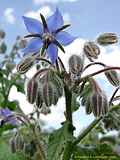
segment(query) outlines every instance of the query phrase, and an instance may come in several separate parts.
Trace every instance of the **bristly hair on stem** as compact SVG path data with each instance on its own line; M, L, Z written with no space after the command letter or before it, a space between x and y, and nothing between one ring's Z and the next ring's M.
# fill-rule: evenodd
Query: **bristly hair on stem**
M79 83L83 81L84 80L97 75L106 71L113 70L120 70L120 67L107 67L105 68L100 70L96 72L90 74L83 77L79 80Z
M115 96L120 88L120 86L116 88L111 97L109 103L109 105L111 105L115 97Z

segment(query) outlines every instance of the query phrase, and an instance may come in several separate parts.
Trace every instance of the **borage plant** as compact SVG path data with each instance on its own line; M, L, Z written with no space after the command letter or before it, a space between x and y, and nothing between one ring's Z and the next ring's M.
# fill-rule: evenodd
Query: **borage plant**
M119 42L116 34L112 33L104 33L99 36L96 41L89 41L84 44L83 53L78 55L72 55L69 59L69 71L68 73L61 59L58 54L58 48L65 52L63 47L73 42L76 38L68 34L65 29L71 25L64 25L62 16L57 8L54 14L46 19L42 14L40 14L41 22L35 19L24 17L22 17L29 33L25 38L31 38L27 45L23 50L25 56L17 66L17 69L20 74L24 74L34 65L39 65L36 72L28 82L26 92L28 102L34 105L34 112L27 116L20 114L16 115L23 121L11 141L11 147L13 152L20 150L24 152L30 159L42 160L61 160L80 159L86 156L86 160L90 158L89 156L99 156L109 156L108 151L110 156L114 156L117 158L118 156L108 144L94 143L94 148L92 140L88 150L88 148L83 140L91 133L92 129L97 127L107 129L109 128L118 129L120 122L119 118L120 116L118 110L120 109L119 100L120 96L116 95L120 87L120 79L116 70L120 70L120 67L113 67L105 65L104 63L95 61L98 57L101 51L100 50L99 45L105 46ZM51 134L46 135L41 132L41 127L39 123L41 113L46 114L50 112L50 105L56 105L60 97L65 96L65 105L66 109L64 114L66 119L62 124L62 127ZM87 114L93 113L95 120L83 131L82 131L78 137L74 137L75 128L73 124L72 113L80 107L80 103L85 109ZM107 79L116 89L110 99L108 99L105 93L94 77L101 73L104 73ZM83 75L84 72L93 65L99 65L104 68L84 76ZM88 58L90 64L86 65L84 64L85 58ZM76 101L79 97L80 102ZM116 99L119 104L116 104ZM37 118L34 117L36 113Z

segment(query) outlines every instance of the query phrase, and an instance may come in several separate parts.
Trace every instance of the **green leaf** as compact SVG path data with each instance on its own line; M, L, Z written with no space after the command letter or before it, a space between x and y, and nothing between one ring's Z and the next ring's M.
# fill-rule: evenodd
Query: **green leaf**
M1 92L0 95L0 106L1 106L5 99L4 100L4 96Z
M24 86L24 84L23 83L19 83L15 82L17 83L12 84L16 86L18 92L25 93Z
M55 131L53 131L55 132L51 134L49 138L48 149L48 159L46 160L53 160L53 156L54 158L54 160L61 160L64 153L65 149L67 146L67 144L71 142L72 144L73 137L68 131L69 124L67 122L65 123L64 123L63 127Z
M82 145L80 146L76 146L73 152L73 156L72 159L75 160L81 160L83 159L88 160L92 159L93 160L100 159L104 159L108 160L106 159L113 160L111 159L119 160L120 158L113 150L111 146L106 144L100 144L96 146L92 145L86 146Z
M17 108L18 102L16 101L10 101L12 102L8 101L6 105L7 105L7 107L11 110L15 110Z
M11 77L11 86L15 85L17 89L18 93L19 92L25 93L24 88L24 79L21 78L20 74L16 73L14 74L12 74Z
M2 135L2 133L11 129L15 128L16 127L10 124L6 124L1 127L0 125L0 135Z

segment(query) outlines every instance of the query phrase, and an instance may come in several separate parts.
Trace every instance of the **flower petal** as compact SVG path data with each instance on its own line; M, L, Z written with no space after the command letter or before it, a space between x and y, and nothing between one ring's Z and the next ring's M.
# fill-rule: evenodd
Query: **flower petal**
M63 18L58 8L57 8L54 14L51 16L46 20L47 22L48 27L51 32L52 32L63 26L64 23Z
M12 113L8 108L3 108L5 109L0 109L0 116L2 116L6 117L13 114Z
M76 38L77 37L72 36L68 33L64 31L61 32L60 31L57 35L56 33L56 38L61 44L65 46L68 45L73 42Z
M28 31L28 32L33 33L43 34L42 33L43 31L41 22L35 19L23 16L24 23Z
M58 56L58 49L56 45L52 44L50 44L47 49L47 53L53 65L55 63Z
M23 51L25 55L28 53L35 53L39 51L43 44L40 38L33 38L35 39L31 39L28 43L26 47L27 48L22 49L22 53Z
M10 109L8 108L1 108L0 111L0 115L2 118L3 116L2 121L4 121L4 119L8 118L8 117L13 115L13 117L10 117L5 123L13 125L16 125L17 123L16 117L15 119L14 116ZM1 125L1 124L0 123L0 125Z

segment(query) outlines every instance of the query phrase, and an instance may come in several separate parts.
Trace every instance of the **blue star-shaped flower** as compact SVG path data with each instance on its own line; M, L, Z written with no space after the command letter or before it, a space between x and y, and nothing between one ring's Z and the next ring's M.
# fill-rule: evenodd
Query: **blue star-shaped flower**
M27 45L26 48L23 49L24 54L33 53L38 53L42 47L41 53L42 52L43 53L46 49L46 52L52 63L53 64L55 63L58 56L58 47L64 52L65 52L63 47L61 46L63 45L65 46L73 42L76 38L72 36L68 33L64 31L63 30L69 26L71 25L64 25L63 17L62 16L58 9L57 8L55 12L52 16L48 17L45 21L44 15L40 14L42 22L42 24L37 20L32 18L24 17L23 15L24 22L28 31L31 34L24 37L28 38L26 37L32 37L32 38Z
M8 108L1 108L0 111L0 117L2 117L2 119L7 118L10 116L14 115L13 114ZM13 120L8 120L9 122L7 123L14 125L16 125L16 121L17 123L16 119L11 119Z

